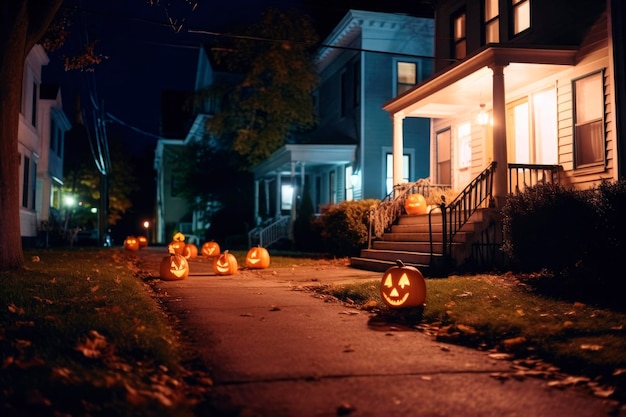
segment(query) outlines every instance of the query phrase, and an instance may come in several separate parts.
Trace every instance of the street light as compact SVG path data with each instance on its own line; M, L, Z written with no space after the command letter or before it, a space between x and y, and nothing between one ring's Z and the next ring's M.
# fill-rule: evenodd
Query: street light
M147 220L146 219L143 223L143 226L146 230L146 236L148 240L149 242L150 240L150 234L149 230L150 226L150 222Z

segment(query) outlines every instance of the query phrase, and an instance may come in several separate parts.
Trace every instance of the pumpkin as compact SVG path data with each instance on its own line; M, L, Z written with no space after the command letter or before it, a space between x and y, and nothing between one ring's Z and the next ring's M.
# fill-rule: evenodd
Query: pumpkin
M213 258L219 256L220 254L220 248L218 243L214 241L209 241L211 242L205 242L202 247L201 251L202 255L209 258Z
M180 232L176 232L173 236L172 240L175 241L179 242L183 242L185 240L185 236L184 234Z
M428 208L425 197L421 194L415 193L414 194L410 194L407 198L405 202L405 209L408 215L413 215L426 214Z
M181 280L186 278L189 273L189 265L186 259L182 255L176 254L173 247L169 244L168 248L169 254L163 258L160 264L160 277L164 280Z
M137 239L139 247L140 248L147 247L148 245L148 241L147 237L143 236L138 236Z
M396 260L397 265L389 268L384 272L380 287L381 298L386 305L393 308L416 307L424 304L426 296L426 286L424 278L422 274L417 268L409 266L405 266L401 260Z
M124 241L124 249L130 251L135 251L139 250L139 243L136 237L134 236L128 236Z
M226 250L214 259L213 267L215 275L232 275L237 273L238 267L236 257L230 253Z
M254 269L263 269L267 268L270 264L270 257L268 251L263 247L259 245L258 247L254 247L249 250L246 257L246 267Z
M198 255L198 250L196 245L189 243L190 244L185 244L183 252L183 256L188 260L191 259L195 259Z
M174 240L169 243L169 246L173 246L172 247L175 253L179 255L183 255L185 245L184 241L180 241Z

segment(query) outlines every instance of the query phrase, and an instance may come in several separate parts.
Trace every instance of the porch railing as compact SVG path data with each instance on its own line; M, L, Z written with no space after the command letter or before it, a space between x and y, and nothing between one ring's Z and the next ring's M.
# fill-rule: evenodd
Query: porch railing
M563 168L559 165L529 164L508 163L509 191L511 193L517 193L528 187L536 185L540 183L560 183L560 173Z
M459 194L454 200L449 203L445 203L445 197L441 196L444 201L440 204L442 223L442 241L444 265L449 265L451 258L453 239L470 218L486 201L492 197L493 181L495 170L498 164L494 161L471 181ZM429 214L429 229L430 237L431 263L434 255L433 242L432 219L437 213L431 210Z
M289 237L289 232L290 216L282 216L271 223L263 226L258 226L250 231L248 234L249 247L259 245L263 247L266 247L276 242L281 239Z

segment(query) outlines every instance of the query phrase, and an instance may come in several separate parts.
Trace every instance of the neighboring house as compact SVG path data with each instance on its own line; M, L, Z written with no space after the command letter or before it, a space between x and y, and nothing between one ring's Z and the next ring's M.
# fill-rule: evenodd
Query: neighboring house
M63 159L65 134L71 126L63 110L59 86L42 84L42 67L48 64L49 59L42 46L36 44L27 55L24 72L18 132L18 151L20 175L20 228L24 247L36 244L38 233L47 227L48 223L58 221L62 203L63 167ZM56 209L56 215L52 214Z
M206 120L218 111L218 101L208 98L203 102L200 109L196 109L195 118L191 123L191 128L187 122L192 117L190 110L186 116L182 115L183 120L172 124L171 117L181 118L180 113L181 109L190 107L184 101L191 98L192 93L177 95L176 106L171 105L173 100L164 98L168 105L164 111L163 118L171 121L163 125L169 129L164 136L170 136L158 140L155 152L154 169L156 170L157 194L156 220L153 231L153 238L156 243L168 243L175 232L179 231L187 235L187 240L196 243L199 238L193 234L208 227L205 217L213 208L209 207L207 212L196 212L190 209L188 202L181 195L182 184L177 183L175 172L177 159L181 156L187 144L193 141L204 139L206 132ZM211 86L229 76L224 73L214 69L206 49L202 46L199 52L194 91L198 92ZM180 127L181 122L185 127Z
M411 143L409 134L403 126L413 117L431 119L430 180L435 183L448 185L454 190L483 195L464 207L466 213L489 204L501 209L507 194L541 182L554 181L578 189L592 188L604 180L614 181L624 176L624 7L620 1L588 0L571 1L567 0L444 0L436 2L435 75L386 104L384 108L394 121L393 136L388 139L397 157ZM445 246L454 242L455 235L469 219L463 219L455 232L444 237L442 253L453 257L452 263L458 265L466 260L467 251L456 255ZM398 254L374 244L374 248L363 252L361 257L389 261ZM393 184L403 183L404 161L398 157L394 159ZM388 234L389 239L403 239L398 235ZM410 256L410 262L419 264L418 258ZM447 227L457 220L449 216Z
M381 108L384 103L430 76L433 70L433 19L406 15L350 10L322 44L314 58L320 81L314 94L318 115L318 124L315 130L280 148L265 161L252 168L255 180L255 217L258 227L250 233L250 243L266 246L288 234L290 222L295 219L296 209L306 184L315 212L319 213L327 206L347 200L380 199L392 191L392 148L389 139L392 133L392 122L387 112ZM428 119L413 119L405 121L405 135L403 181L414 181L429 175L429 158L430 123Z

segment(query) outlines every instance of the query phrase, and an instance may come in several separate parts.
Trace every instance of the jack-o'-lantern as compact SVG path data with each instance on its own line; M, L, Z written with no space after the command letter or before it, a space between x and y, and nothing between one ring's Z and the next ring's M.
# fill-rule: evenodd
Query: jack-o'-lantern
M182 242L185 240L185 236L184 234L180 232L176 232L173 236L172 240L175 241Z
M176 241L174 240L169 243L169 244L173 249L175 253L182 256L184 251L185 245L184 241Z
M232 275L237 273L238 267L237 261L235 256L230 253L226 250L214 259L213 267L215 275Z
M187 260L181 255L175 253L173 248L170 244L168 247L169 254L163 258L160 264L160 277L164 280L181 280L186 278L189 273L189 266Z
M198 255L198 250L196 245L189 243L184 246L183 255L186 259L195 259Z
M148 241L147 237L143 236L138 236L137 239L139 247L140 248L147 247L148 245Z
M139 243L136 237L134 236L128 236L124 241L124 249L130 251L135 251L139 250Z
M388 306L393 308L416 307L424 304L426 296L426 286L424 278L422 274L417 268L410 266L405 266L401 260L396 260L397 265L390 268L385 271L380 285L380 292L383 302Z
M201 252L204 257L213 258L214 258L220 255L220 247L218 243L214 241L208 241L210 242L205 242L202 247Z
M407 198L405 202L405 209L407 214L411 215L426 214L427 212L427 205L425 197L421 194L416 193L410 194Z
M246 257L246 267L254 269L262 269L267 268L270 264L270 258L268 250L261 246L257 246L259 247L254 247L249 250Z

